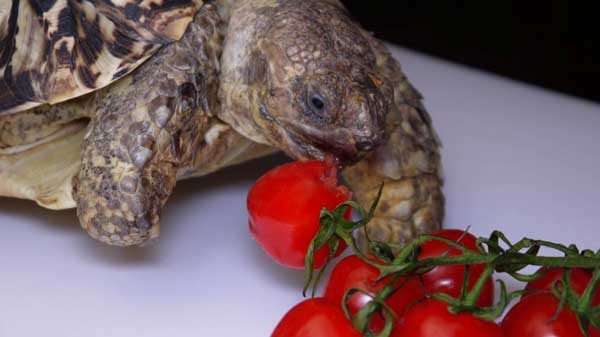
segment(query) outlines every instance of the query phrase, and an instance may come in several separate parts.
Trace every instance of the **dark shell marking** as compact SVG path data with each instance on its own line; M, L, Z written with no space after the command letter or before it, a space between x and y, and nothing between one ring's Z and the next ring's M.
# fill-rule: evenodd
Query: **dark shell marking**
M101 91L96 95L97 107L87 135L82 144L82 167L74 191L78 214L82 226L96 239L114 245L138 245L157 237L159 233L159 219L162 208L175 185L178 170L193 166L193 157L206 131L211 125L216 106L217 71L222 42L219 17L213 5L204 5L181 40L166 46L128 77Z
M172 1L166 0L153 1L151 5L132 0L120 1L106 0L100 1L12 0L6 24L1 26L0 37L0 115L21 111L46 102L51 103L63 101L103 87L134 69L165 44L179 39L201 5L201 1L185 0Z

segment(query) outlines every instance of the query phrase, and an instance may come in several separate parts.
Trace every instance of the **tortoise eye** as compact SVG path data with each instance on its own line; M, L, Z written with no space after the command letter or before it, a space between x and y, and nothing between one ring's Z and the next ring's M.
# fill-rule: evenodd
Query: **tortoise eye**
M321 95L317 93L313 93L309 98L309 104L314 113L321 114L325 108L325 100Z
M311 99L311 103L312 107L318 110L322 110L323 109L325 104L320 96L313 96Z
M313 120L316 123L326 123L330 122L333 117L331 114L333 109L330 101L328 97L323 93L326 89L320 89L312 86L307 88L303 98L300 99L304 101L301 104L303 113L309 118Z

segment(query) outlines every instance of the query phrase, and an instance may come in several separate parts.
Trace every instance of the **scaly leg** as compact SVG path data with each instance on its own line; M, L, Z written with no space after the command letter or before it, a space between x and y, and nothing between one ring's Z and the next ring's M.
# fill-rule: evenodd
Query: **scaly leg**
M81 225L96 239L110 244L127 246L141 244L158 236L160 213L174 187L178 172L193 164L196 152L215 117L218 61L222 44L220 19L213 6L205 5L188 28L182 39L165 47L126 78L99 93L97 110L88 128L88 132L82 144L81 169L74 183L74 196Z
M394 84L394 101L386 119L387 142L378 148L364 160L344 170L343 176L353 191L356 199L367 209L375 197L379 186L383 182L385 187L374 218L367 226L367 233L370 239L387 242L400 243L420 233L436 229L441 226L444 212L444 198L441 190L443 182L439 150L440 144L431 124L431 120L421 101L422 97L411 85L401 70L399 64L389 53L381 43L372 38L373 47L377 52L381 73Z

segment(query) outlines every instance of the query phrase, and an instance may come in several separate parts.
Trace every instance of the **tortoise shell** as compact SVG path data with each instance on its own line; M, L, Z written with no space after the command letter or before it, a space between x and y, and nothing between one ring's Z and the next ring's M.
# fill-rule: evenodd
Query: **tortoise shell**
M11 114L45 103L56 103L76 97L103 87L132 71L162 46L181 37L203 3L199 0L101 0L97 1L81 0L77 1L59 0L13 0L0 2L0 114Z

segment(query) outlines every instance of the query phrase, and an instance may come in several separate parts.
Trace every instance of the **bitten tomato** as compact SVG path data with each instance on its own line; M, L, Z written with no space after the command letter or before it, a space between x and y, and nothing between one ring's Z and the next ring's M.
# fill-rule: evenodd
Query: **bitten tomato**
M503 330L506 336L515 337L583 337L575 314L569 309L565 307L554 320L558 305L558 300L550 293L536 293L523 298L508 312L501 324ZM600 336L600 331L594 328L589 328L590 337L596 337Z
M464 280L465 266L461 265L451 265L447 266L439 266L421 276L427 290L432 293L439 292L445 293L455 297L459 297ZM449 229L432 232L431 234L441 236L456 241L460 239L460 244L474 251L477 250L476 245L476 238L472 235L460 230ZM419 258L439 257L446 253L450 247L448 244L435 240L430 240L421 245L422 250ZM494 298L494 286L492 277L491 276L484 286L476 303L479 306L489 306L493 304ZM471 289L483 271L485 267L484 265L472 265L470 269L470 274L469 289ZM460 250L453 247L446 256L454 256L462 254Z
M547 290L551 291L555 282L561 280L563 276L563 269L559 268L554 268L542 267L538 270L545 272L542 276L535 280L528 283L525 289L532 290ZM570 281L572 287L578 295L582 295L592 278L592 271L580 268L572 268L570 274ZM596 291L593 296L592 303L594 305L600 305L600 291ZM526 294L523 296L527 296L530 294Z
M504 336L500 327L495 323L481 320L468 313L452 314L448 311L446 303L433 299L428 299L413 306L405 315L396 326L392 332L391 337L500 337Z
M352 255L345 258L336 265L332 272L325 291L324 298L336 305L341 306L344 296L349 289L353 288L363 289L374 295L390 281L390 279L385 279L376 284L375 281L379 276L379 271L356 256ZM398 281L397 285L403 285L399 290L386 300L387 305L399 316L405 313L409 306L426 295L425 289L417 276ZM348 303L351 314L355 314L373 298L363 293L355 293L350 298ZM385 322L381 315L375 315L371 321L370 330L378 332L383 329Z
M290 162L275 168L258 179L248 194L247 205L249 216L249 225L252 235L265 252L277 262L284 266L300 269L304 268L304 260L309 244L320 228L319 215L322 208L326 207L331 210L341 203L350 199L350 192L344 186L338 186L334 167L327 165L322 161ZM327 245L315 253L314 265L317 269L323 265L329 253L329 249ZM338 254L345 248L345 244L341 241Z
M304 301L294 307L284 316L275 329L270 337L362 337L360 333L354 329L351 323L346 317L340 306L337 306L322 298L312 298Z

